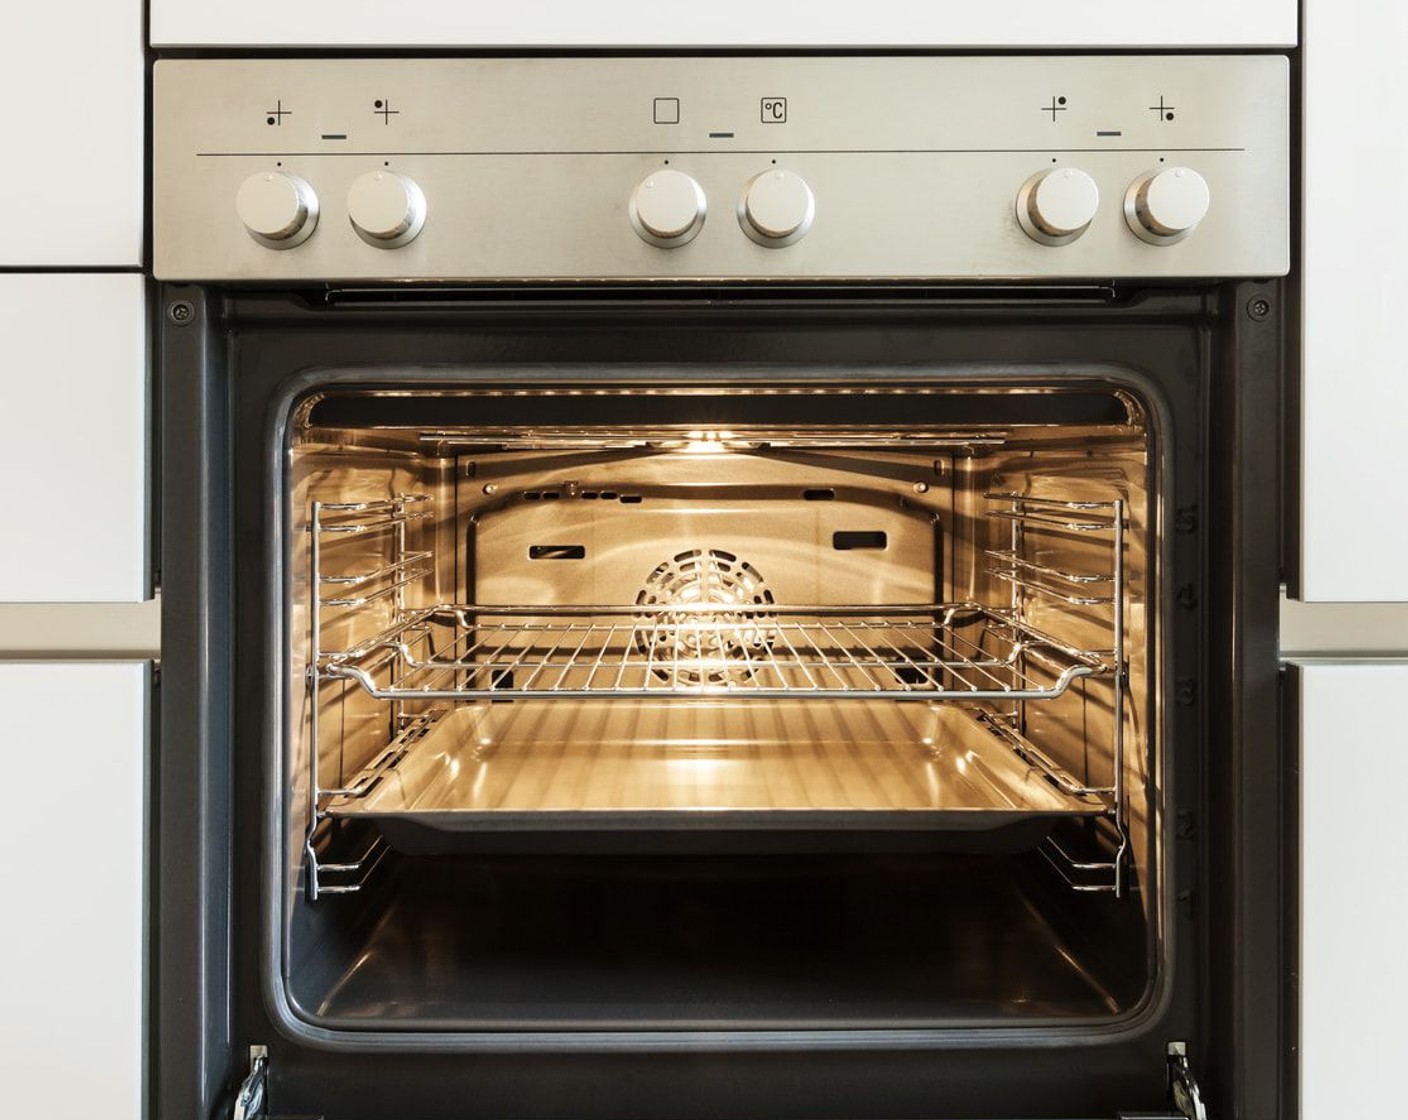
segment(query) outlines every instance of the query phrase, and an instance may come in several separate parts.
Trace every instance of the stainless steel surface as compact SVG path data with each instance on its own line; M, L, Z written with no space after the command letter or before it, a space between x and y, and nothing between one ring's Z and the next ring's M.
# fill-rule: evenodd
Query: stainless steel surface
M791 813L797 826L807 814L824 814L829 827L878 827L876 817L920 814L934 828L992 829L1028 816L1090 816L1105 812L1102 800L1055 788L1042 768L1025 763L972 712L949 705L839 704L833 701L795 700L742 709L727 701L684 704L610 699L565 706L528 703L459 705L435 720L431 730L395 759L374 764L355 784L368 790L333 798L326 811L333 817L399 817L438 829L465 830L516 826L627 827L640 822L668 828L716 828L723 812L732 827L778 826L777 812Z
M707 213L707 201L703 190L695 179L683 172L666 169L647 175L632 192L628 208L629 217L637 233L649 243L666 248L680 247L693 239L703 226Z
M1289 267L1288 65L1284 57L1176 56L867 58L333 59L161 60L154 71L154 270L161 279L365 280L369 279L1086 278L1283 275ZM1151 169L1190 167L1209 183L1217 200L1193 234L1175 245L1147 243L1134 235L1117 207L1103 207L1081 238L1054 251L1024 233L1012 201L1024 182L1051 168L1080 167L1110 200ZM690 244L667 252L637 236L627 211L634 186L665 169L685 172L714 200L738 200L749 182L780 169L803 178L815 195L816 221L804 239L780 253L755 242L734 221L708 221ZM296 252L274 253L249 239L231 206L241 181L271 171L300 175L323 197L326 219ZM420 236L394 254L376 253L347 222L344 198L355 179L380 170L410 176L423 188L430 215ZM1159 89L1178 91L1176 120L1148 112ZM787 98L787 121L768 123L759 116L762 98ZM367 98L373 88L397 103L397 115L384 123ZM677 123L657 122L656 99L678 104ZM267 124L271 96L292 112Z
M1408 603L1305 603L1282 596L1280 616L1281 656L1287 659L1337 659L1355 657L1381 658L1386 657L1408 658Z
M425 196L418 184L408 176L384 170L366 172L354 180L348 191L346 205L351 224L361 238L374 247L389 249L402 247L416 238L426 221L427 207Z
M319 210L317 195L309 184L299 176L282 172L266 170L249 175L241 185L236 196L236 211L250 237L266 248L279 249L293 249L308 239L316 229Z
M159 658L161 646L161 604L158 598L137 604L14 603L0 603L0 655L9 660L145 660Z
M1124 205L1126 220L1131 231L1151 245L1172 245L1188 237L1207 215L1211 202L1210 189L1204 177L1190 167L1178 166L1150 171L1133 182L1126 191Z
M1098 186L1090 176L1078 168L1067 167L1038 173L1028 180L1018 193L1016 207L1018 221L1029 237L1042 244L1053 246L1069 244L1084 233L1098 212L1100 199Z

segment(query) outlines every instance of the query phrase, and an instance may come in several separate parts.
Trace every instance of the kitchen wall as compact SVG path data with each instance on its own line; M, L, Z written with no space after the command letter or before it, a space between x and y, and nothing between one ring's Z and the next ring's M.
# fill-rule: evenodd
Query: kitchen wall
M1401 5L1304 0L1303 7L1304 147L1303 151L1302 388L1298 429L1287 433L1301 445L1301 553L1291 592L1303 601L1284 604L1282 642L1293 709L1288 732L1299 732L1302 855L1301 1090L1305 1120L1403 1112L1399 1057L1408 1047L1408 1020L1399 1011L1408 994L1401 935L1408 918L1398 858L1402 793L1408 774L1408 723L1396 706L1408 687L1408 504L1402 488L1408 475L1408 361L1404 357L1402 294L1408 289L1408 232L1382 188L1408 174L1408 150L1382 125L1384 108L1405 106L1401 59L1408 46L1408 13Z
M0 177L0 212L9 218L0 248L0 614L0 750L16 786L0 883L7 918L0 926L0 1041L8 1109L16 1114L75 1120L101 1114L131 1120L143 1116L146 951L146 811L152 666L158 646L158 609L152 589L147 448L151 409L144 267L144 6L140 0L50 0L8 11L0 41L0 103L4 103L7 173Z

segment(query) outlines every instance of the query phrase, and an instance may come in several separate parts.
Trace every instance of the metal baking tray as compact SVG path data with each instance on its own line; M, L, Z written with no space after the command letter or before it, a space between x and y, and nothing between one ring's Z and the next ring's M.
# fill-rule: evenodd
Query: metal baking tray
M794 700L752 705L616 698L567 704L521 701L458 706L427 719L404 751L389 752L351 785L361 795L336 797L327 807L328 816L374 821L394 847L413 853L477 850L486 834L567 832L749 832L922 830L948 836L948 849L1012 851L1036 847L1058 819L1099 815L1107 810L1099 797L1060 788L1047 768L1026 759L976 711L942 703L927 705Z

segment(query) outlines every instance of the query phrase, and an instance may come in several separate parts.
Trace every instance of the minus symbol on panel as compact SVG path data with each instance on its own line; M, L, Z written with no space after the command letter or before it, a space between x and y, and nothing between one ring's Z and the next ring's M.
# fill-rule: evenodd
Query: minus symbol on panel
M1123 132L1119 130L1096 130L1096 137L1121 137Z
M735 133L731 131L725 132L719 131L721 132L709 132L709 138L734 138Z
M320 135L323 140L347 140L347 134L326 133Z

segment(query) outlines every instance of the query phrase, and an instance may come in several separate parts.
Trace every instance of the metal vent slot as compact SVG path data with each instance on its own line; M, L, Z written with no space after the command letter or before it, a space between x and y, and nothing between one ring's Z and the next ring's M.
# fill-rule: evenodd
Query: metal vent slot
M530 560L581 560L586 558L586 547L581 545L531 545L528 550L528 556Z

